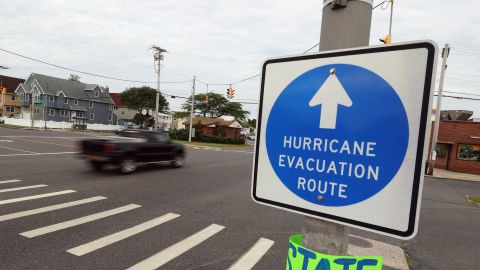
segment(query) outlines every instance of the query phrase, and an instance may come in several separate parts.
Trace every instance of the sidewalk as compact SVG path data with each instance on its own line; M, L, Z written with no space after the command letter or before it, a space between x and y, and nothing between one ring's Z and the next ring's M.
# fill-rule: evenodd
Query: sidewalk
M471 174L455 172L441 169L434 168L433 175L431 176L435 178L446 179L451 179L456 180L469 181L480 182L480 175Z
M353 235L350 235L350 239L349 243L348 252L349 255L358 256L383 256L383 270L409 270L409 268L405 254L402 248L393 245L378 241L374 240Z

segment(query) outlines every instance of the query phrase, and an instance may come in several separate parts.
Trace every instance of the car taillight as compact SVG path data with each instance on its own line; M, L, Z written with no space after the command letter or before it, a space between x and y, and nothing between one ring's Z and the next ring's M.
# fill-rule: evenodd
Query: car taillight
M116 146L112 144L106 144L104 147L104 153L107 155L112 155L116 153Z

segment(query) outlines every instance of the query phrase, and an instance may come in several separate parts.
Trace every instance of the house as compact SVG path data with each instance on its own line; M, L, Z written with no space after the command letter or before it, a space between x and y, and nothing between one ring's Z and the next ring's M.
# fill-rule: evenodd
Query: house
M472 111L441 111L441 115L439 125L438 140L436 148L436 160L433 167L458 172L480 174L480 122L475 122L470 119L473 113Z
M21 113L21 106L20 101L15 94L15 90L20 84L25 81L22 79L11 77L0 75L0 116L13 117L18 117Z
M89 84L33 73L32 73L25 82L20 84L16 89L15 92L19 99L22 109L21 118L26 119L43 120L61 122L76 122L79 120L83 121L87 124L115 124L117 120L113 110L113 101L110 96L108 88L103 88L96 84Z
M139 112L131 109L128 107L128 103L122 101L120 97L121 93L109 93L114 103L114 113L116 114L117 118L117 124L119 125L126 126L133 123L133 120L134 116Z
M237 139L241 138L241 133L242 127L239 122L234 119L213 118L198 117L194 117L192 123L192 127L201 126L201 134L209 136L222 136ZM184 124L188 126L190 122L188 119Z
M130 109L127 102L122 101L120 97L122 93L109 93L111 97L114 102L114 112L116 115L118 120L118 124L123 126L127 126L133 123L133 119L137 113L140 113L136 110ZM159 113L159 127L167 130L171 128L173 119L172 115L169 113Z

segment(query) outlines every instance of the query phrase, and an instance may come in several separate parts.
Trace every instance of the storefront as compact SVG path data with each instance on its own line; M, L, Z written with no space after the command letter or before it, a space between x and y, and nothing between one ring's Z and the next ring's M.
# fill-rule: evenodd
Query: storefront
M438 140L436 150L437 156L436 154L435 168L437 168L466 173L480 174L480 122L464 121L450 121L440 121Z

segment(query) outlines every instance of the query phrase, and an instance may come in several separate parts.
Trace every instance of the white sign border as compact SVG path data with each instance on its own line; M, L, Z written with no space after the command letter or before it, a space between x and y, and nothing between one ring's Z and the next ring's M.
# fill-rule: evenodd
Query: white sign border
M260 204L269 206L312 217L326 220L345 225L405 240L411 239L417 234L422 191L423 187L425 162L429 143L429 137L431 126L430 118L433 95L433 89L435 85L435 70L438 52L438 47L433 41L427 40L399 43L392 45L383 45L366 47L352 48L345 50L326 51L318 53L289 56L267 59L262 66L262 75L260 84L259 103L256 132L257 130L253 163L251 196L254 201ZM261 139L263 100L265 81L265 72L268 64L324 58L329 58L333 57L386 52L402 50L420 49L422 48L428 51L422 102L422 106L420 122L420 127L418 139L415 166L408 227L406 231L397 230L389 228L336 216L299 207L269 200L261 198L256 195L256 189L258 166L258 158Z

